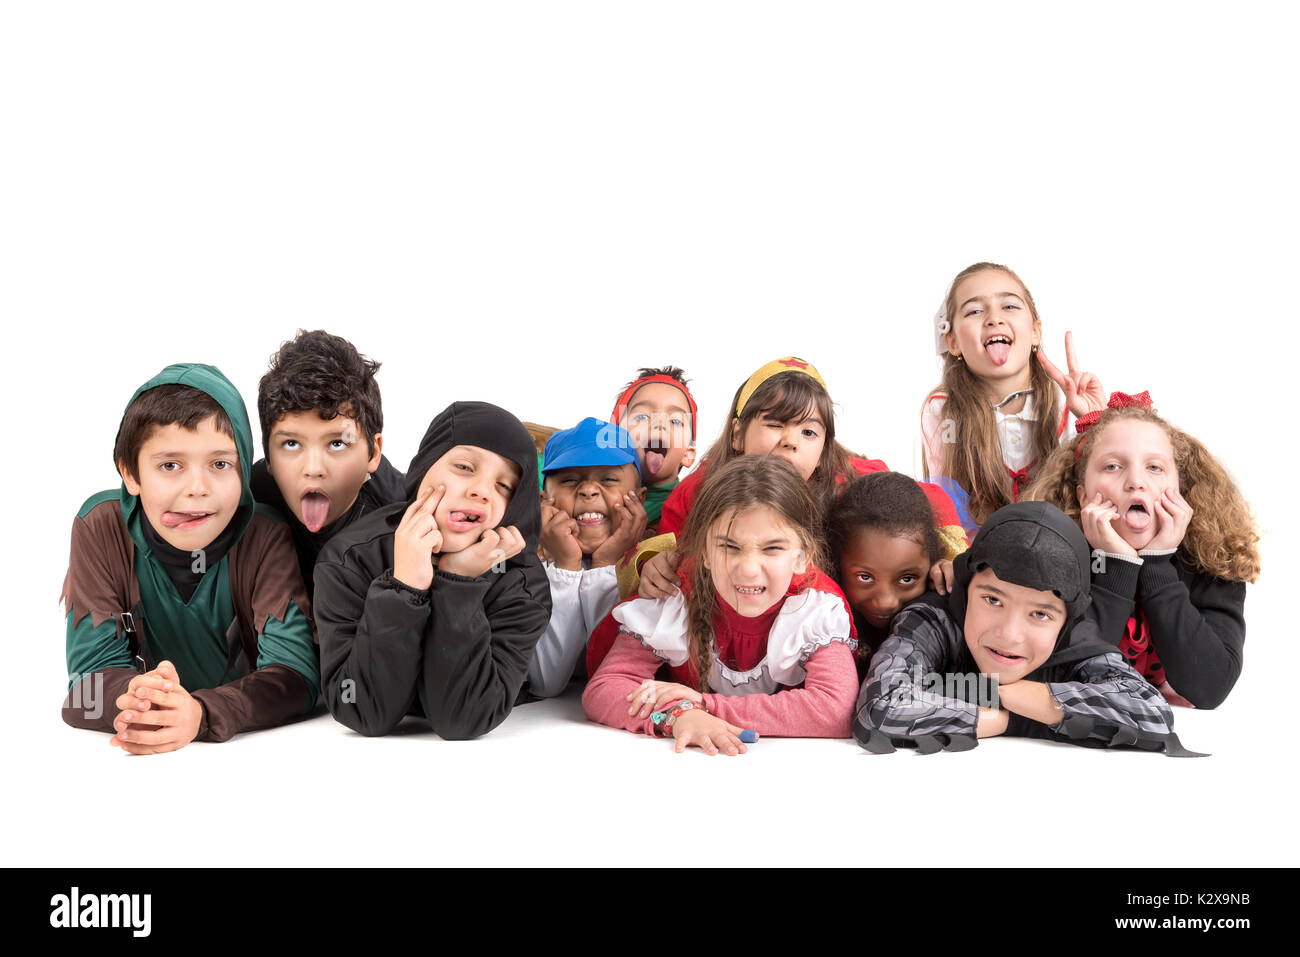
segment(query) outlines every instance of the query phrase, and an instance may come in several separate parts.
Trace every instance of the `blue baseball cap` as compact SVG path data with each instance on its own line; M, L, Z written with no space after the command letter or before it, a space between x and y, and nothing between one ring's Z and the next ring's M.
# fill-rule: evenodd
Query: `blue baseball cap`
M543 475L564 468L633 464L641 476L639 462L634 441L623 427L589 416L572 428L554 433L546 444L542 467Z

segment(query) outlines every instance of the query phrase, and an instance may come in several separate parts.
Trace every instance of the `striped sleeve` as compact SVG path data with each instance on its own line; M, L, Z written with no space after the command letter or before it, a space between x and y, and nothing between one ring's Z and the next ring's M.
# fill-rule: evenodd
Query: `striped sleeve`
M1171 707L1158 690L1142 678L1117 651L1084 660L1075 667L1071 682L1047 682L1048 693L1063 707L1063 721L1051 730L1054 736L1111 745L1132 744L1138 738L1169 735L1173 730L1173 715Z

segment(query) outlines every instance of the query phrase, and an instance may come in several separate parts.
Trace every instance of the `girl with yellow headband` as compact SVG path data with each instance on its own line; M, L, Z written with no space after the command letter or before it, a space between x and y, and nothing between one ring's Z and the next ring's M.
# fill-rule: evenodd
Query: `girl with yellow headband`
M859 475L890 470L883 461L856 457L836 441L833 404L824 380L811 362L789 355L765 364L744 382L733 399L728 424L696 470L681 481L664 503L659 533L680 533L695 496L710 468L716 468L741 455L776 455L791 463L807 483L823 516L842 484ZM653 599L676 593L677 552L662 551L649 558L640 569L639 595ZM923 486L934 507L937 525L956 527L959 541L948 557L965 546L951 501L940 488Z

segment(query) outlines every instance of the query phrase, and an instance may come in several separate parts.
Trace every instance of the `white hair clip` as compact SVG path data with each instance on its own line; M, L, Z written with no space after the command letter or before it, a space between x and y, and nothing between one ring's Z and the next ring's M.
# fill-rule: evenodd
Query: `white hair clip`
M950 322L946 317L946 300L939 308L934 318L936 354L941 356L949 351L944 337L950 332L952 327Z

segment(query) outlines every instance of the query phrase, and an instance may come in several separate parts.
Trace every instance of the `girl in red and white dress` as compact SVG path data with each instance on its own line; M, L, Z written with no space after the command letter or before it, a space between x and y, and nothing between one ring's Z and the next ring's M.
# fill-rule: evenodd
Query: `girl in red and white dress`
M708 753L740 754L758 736L849 737L857 684L854 653L856 642L850 611L839 587L816 567L822 554L816 504L806 481L789 463L775 456L741 456L713 470L697 496L683 533L678 592L660 599L632 598L618 605L592 635L591 645L607 648L583 695L584 709L591 720L630 731L674 737L678 752L693 744ZM655 680L666 665L669 680Z

